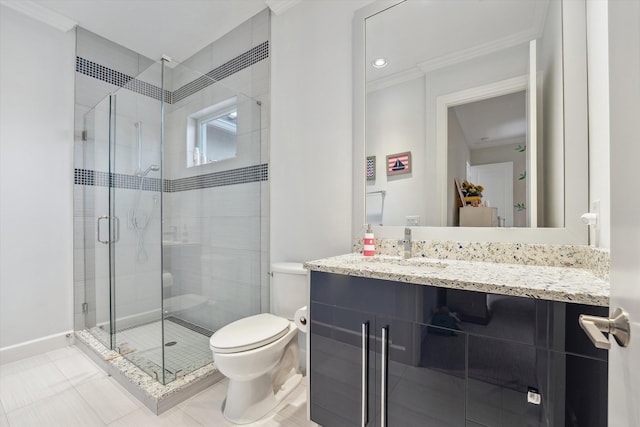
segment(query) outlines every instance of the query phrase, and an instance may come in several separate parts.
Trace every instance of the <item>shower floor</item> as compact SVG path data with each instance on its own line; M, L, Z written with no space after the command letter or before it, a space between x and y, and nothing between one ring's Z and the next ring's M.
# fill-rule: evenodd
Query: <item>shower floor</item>
M124 353L124 357L130 361L159 382L163 383L162 364L164 352L164 384L168 383L207 364L212 363L212 353L209 347L209 340L212 332L176 318L171 317L166 319L164 326L165 341L162 346L162 322L158 321L130 328L116 332L116 341L120 353ZM108 342L108 335L105 330L99 327L95 327L90 330L94 336L104 342Z

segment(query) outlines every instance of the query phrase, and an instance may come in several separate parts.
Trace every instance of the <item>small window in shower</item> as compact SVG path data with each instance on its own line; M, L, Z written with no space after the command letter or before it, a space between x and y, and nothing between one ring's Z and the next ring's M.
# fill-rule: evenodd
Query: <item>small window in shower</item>
M237 131L238 111L235 97L212 106L208 107L194 114L189 117L189 125L193 130L192 134L194 139L193 147L187 158L187 166L190 167L213 163L237 157Z

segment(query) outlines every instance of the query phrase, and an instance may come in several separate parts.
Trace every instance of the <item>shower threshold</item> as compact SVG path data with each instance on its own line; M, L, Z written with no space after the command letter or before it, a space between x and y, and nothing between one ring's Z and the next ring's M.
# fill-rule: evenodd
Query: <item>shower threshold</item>
M87 330L75 331L76 340L75 344L121 385L155 414L160 414L221 380L225 377L217 370L212 362L194 371L178 377L170 383L164 385L117 352L107 348Z

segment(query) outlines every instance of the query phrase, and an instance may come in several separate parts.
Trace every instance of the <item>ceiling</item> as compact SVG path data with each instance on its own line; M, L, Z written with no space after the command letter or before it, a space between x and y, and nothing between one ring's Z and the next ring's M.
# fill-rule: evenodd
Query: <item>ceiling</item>
M11 7L11 3L18 4L18 8L27 5L31 10L46 9L70 19L82 27L101 36L128 48L153 60L159 60L164 53L178 62L182 62L212 42L216 40L267 7L267 1L263 0L22 0L2 2Z
M526 92L522 91L453 107L466 141L470 149L476 149L509 144L525 144L527 128L526 107Z
M522 43L534 39L541 34L547 9L548 0L449 0L440 1L408 0L366 19L366 57L367 65L366 74L367 82L377 81L413 69L420 69L424 71ZM382 57L388 60L387 67L375 69L370 65L373 60Z
M541 36L545 23L549 0L407 0L368 18L365 25L365 48L367 89L371 91L384 88L406 80L421 77L431 71L457 64L464 66L465 61L508 48L521 45ZM516 143L525 144L527 123L526 110L526 92L520 92L453 107L470 150ZM371 64L375 58L386 58L388 62L384 68L374 68Z

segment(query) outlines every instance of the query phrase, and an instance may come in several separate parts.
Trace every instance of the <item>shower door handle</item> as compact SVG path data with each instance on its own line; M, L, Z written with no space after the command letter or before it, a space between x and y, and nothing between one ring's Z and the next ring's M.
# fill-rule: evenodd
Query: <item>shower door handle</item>
M119 220L117 217L113 217L106 215L104 215L97 218L97 238L98 242L105 244L113 243L119 241ZM101 220L108 220L111 227L108 228L107 233L111 230L111 235L105 240L101 239Z
M107 240L102 240L101 237L101 221L104 220L108 220L110 216L104 215L97 218L97 238L98 242L105 244L109 244L109 238L105 239Z

